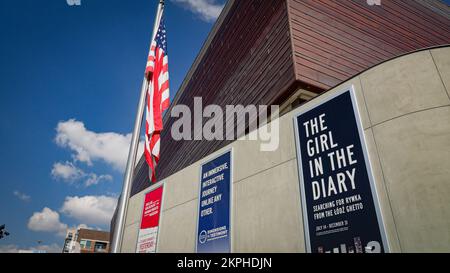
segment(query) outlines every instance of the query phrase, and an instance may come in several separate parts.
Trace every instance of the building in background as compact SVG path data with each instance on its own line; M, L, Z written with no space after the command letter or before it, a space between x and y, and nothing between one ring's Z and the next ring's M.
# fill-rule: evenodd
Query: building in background
M78 229L78 236L77 241L80 245L80 253L109 253L110 244L109 239L111 233L104 231L93 230L87 229Z
M110 233L105 231L86 229L81 228L77 229L69 229L66 236L63 249L63 253L108 253L110 246L110 240L109 242Z
M76 229L68 229L64 242L63 249L62 253L77 253L76 250L76 246L78 230Z

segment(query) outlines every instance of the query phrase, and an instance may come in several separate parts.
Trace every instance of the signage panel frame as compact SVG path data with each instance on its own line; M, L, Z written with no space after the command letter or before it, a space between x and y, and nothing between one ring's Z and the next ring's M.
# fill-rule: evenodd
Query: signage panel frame
M137 236L135 244L135 253L138 253L137 250L138 245L139 241L139 233L141 229L143 214L143 212L145 204L145 196L151 192L158 189L162 187L162 192L160 208L159 214L158 225L158 229L156 241L156 245L155 252L153 253L158 253L160 235L159 237L163 215L164 206L164 202L166 191L164 186L165 184L165 180L164 180L150 186L147 190L144 191L143 196L143 200L141 205L140 214L140 219L139 224L137 228L138 229Z
M303 178L303 167L302 156L300 148L300 140L298 124L298 117L326 103L347 92L349 92L359 137L360 142L366 167L366 169L375 210L382 242L382 247L385 253L389 253L390 251L389 242L387 236L383 217L380 206L380 201L374 179L372 164L368 155L368 150L362 124L360 112L357 101L354 85L352 84L345 87L331 95L326 93L322 96L328 96L321 101L319 97L311 101L309 105L302 107L298 110L294 110L293 118L297 165L298 169L298 177L300 186L300 190L302 217L304 228L304 234L307 253L312 253L311 244L311 239L309 231L308 214L308 205L306 199L305 184Z
M203 166L220 157L230 152L230 168L229 202L229 226L228 230L229 236L229 253L233 253L233 246L234 248L233 239L233 230L234 206L233 204L234 196L233 192L234 188L233 184L234 182L234 166L233 162L234 156L234 148L230 147L217 154L210 155L206 157L201 161L199 169L198 183L199 187L198 192L198 198L196 214L195 244L195 253L199 253L198 250L198 234L200 218L199 217L201 205L202 180L202 172Z

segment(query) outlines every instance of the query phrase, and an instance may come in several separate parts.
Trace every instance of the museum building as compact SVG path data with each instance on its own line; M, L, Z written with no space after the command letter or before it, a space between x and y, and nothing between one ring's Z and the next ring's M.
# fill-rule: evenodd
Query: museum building
M366 0L251 0L247 1L229 0L192 65L164 118L164 129L161 139L161 158L156 170L158 183L150 184L149 169L142 155L136 166L120 252L450 252L450 7L443 2L429 0L381 1L381 5L369 5ZM195 97L202 98L202 106L217 105L225 109L227 105L279 105L279 117L253 131L248 128L238 140L174 140L170 129L177 119L169 115L175 105L185 105L193 110ZM278 128L278 148L272 151L261 150L264 140L249 140L248 134ZM111 234L114 229L115 214L111 222Z

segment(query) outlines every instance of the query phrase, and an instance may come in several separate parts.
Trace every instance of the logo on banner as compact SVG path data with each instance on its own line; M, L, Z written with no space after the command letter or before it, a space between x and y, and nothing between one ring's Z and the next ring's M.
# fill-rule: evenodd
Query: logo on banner
M80 6L81 4L81 0L66 0L66 3L70 6Z
M199 235L199 241L202 245L203 244L206 242L207 238L207 232L204 230L202 230Z

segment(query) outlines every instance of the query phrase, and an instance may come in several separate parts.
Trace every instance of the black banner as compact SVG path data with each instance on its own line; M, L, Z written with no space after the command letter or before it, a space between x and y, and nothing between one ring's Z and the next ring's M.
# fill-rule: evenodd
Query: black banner
M366 151L361 124L357 111L353 89L350 89L322 103L297 115L295 121L300 182L302 197L303 214L308 252L319 253L378 253L387 252L386 242L372 177Z
M336 265L350 265L357 270L364 270L369 265L371 270L386 270L386 265L398 264L404 271L415 270L429 270L429 264L446 266L449 254L411 254L347 255L340 254L334 255L304 254L293 254L289 253L283 254L254 253L238 254L164 254L151 254L0 254L3 267L38 272L42 270L60 272L62 268L72 263L101 268L103 272L141 272L145 269L153 271L170 272L254 272L258 273L269 272L296 272L316 268L322 271L336 271ZM78 267L69 267L66 271L77 271Z

